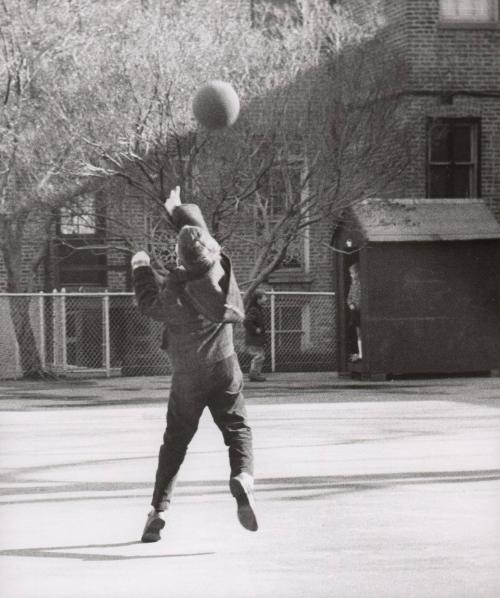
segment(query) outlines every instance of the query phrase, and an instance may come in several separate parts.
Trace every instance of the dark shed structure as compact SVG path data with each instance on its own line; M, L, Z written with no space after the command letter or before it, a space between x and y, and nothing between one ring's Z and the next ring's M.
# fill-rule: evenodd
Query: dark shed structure
M462 199L372 200L360 202L346 212L336 228L333 239L337 257L338 337L339 373L357 372L368 378L384 378L391 375L442 373L468 373L500 370L500 226L491 212L482 201ZM359 264L361 294L359 326L362 350L361 360L350 361L350 329L347 297L350 283L349 268L354 262Z

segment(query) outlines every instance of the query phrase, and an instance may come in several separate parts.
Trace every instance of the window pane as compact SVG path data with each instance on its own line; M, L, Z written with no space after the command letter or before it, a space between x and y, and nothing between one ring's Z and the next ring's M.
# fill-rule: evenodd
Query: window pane
M458 162L471 162L471 126L467 125L459 126L454 127L452 139L453 139L452 145L453 149L453 161Z
M432 166L430 169L429 192L430 198L448 198L453 196L452 176L451 178L452 169L447 166Z
M496 0L440 0L440 13L443 18L451 20L461 20L484 21L492 20L496 18L496 8L495 4Z
M298 269L302 267L301 258L297 253L292 253L294 254L287 253L279 269Z
M59 283L62 288L68 285L89 286L98 286L103 287L107 286L107 274L106 270L92 269L72 269L60 268L59 273Z
M452 197L457 198L467 198L471 197L471 168L468 166L456 166L453 170L453 193Z
M106 264L106 249L96 250L87 247L85 242L78 240L74 240L69 245L62 243L58 243L57 255L61 263L69 263L73 266L79 266L88 267L101 266Z
M91 235L96 233L96 225L95 216L89 215L66 215L61 217L61 225L60 230L62 235Z
M300 237L291 242L287 250L286 254L280 267L282 269L297 269L302 267L303 263L303 248L304 244L303 239Z
M266 174L266 178L262 180L261 193L266 195L269 203L268 213L271 218L278 218L285 214L287 207L295 204L300 199L301 185L301 181L300 177L301 171L301 164L293 162L289 163L285 162L273 168Z
M471 197L472 184L471 183L472 167L468 166L440 167L434 165L430 170L430 198L467 198Z
M270 184L269 191L269 214L271 218L278 218L283 215L286 211L286 195L284 191L283 187L280 188L277 183L276 179Z
M73 205L69 207L64 207L60 209L60 234L65 235L91 235L96 234L96 227L97 223L96 212L95 198L90 196L86 196L81 198Z
M429 130L431 136L430 140L429 181L429 198L461 198L478 197L478 174L479 170L478 157L478 124L474 122L469 122L459 119L450 119L433 123ZM448 156L442 139L448 137L449 156Z
M56 250L57 260L56 264L59 274L58 278L61 288L67 285L96 286L107 286L107 256L105 251L97 251L86 247L86 243L81 240L71 241L71 246L61 243L57 243Z
M447 124L432 124L430 131L430 156L431 162L447 162L451 160L449 148L450 146L449 139L450 141L450 126Z

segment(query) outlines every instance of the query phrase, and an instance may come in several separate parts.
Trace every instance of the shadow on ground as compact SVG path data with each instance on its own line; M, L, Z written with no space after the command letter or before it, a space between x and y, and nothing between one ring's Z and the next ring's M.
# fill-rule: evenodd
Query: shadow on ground
M167 554L122 555L116 554L94 553L86 553L70 552L73 551L95 549L110 549L121 548L138 545L144 545L139 541L109 544L96 544L67 546L43 547L19 549L5 550L0 551L0 556L29 557L41 558L74 559L84 561L105 561L172 558L203 556L215 554L214 552L175 553Z

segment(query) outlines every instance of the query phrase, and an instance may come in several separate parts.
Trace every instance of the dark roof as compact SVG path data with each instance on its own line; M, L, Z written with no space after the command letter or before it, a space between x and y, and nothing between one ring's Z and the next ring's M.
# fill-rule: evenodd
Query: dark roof
M454 240L493 239L500 238L500 225L482 200L458 199L371 199L362 201L350 208L355 218L356 226L368 241L383 242L410 241Z

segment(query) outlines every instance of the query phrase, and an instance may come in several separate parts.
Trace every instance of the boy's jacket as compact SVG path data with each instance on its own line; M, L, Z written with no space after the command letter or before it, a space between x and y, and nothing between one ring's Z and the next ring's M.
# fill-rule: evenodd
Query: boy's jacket
M168 352L174 371L190 370L198 365L207 365L229 357L234 351L232 331L232 324L244 321L244 308L240 292L234 276L230 259L222 253L221 262L224 273L222 279L217 280L213 273L219 269L213 267L203 273L195 275L181 268L168 272L163 281L159 283L151 267L147 266L136 268L133 273L134 288L140 312L165 324L162 347ZM192 204L186 204L174 209L174 220L178 228L186 224L206 227L198 207Z

